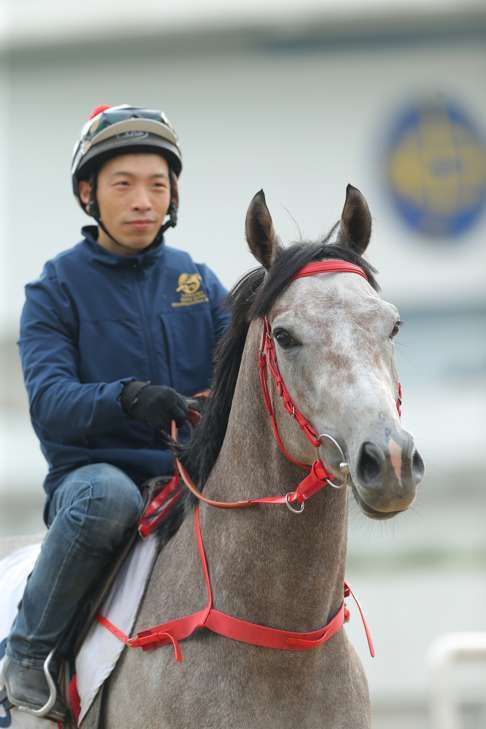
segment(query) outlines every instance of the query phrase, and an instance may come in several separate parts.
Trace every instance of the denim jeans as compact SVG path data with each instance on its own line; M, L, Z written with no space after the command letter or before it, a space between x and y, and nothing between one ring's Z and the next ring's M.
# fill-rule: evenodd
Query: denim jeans
M143 504L138 487L127 475L117 468L108 464L101 463L84 466L70 473L53 494L48 513L48 531L43 542L40 554L27 584L18 613L7 642L7 654L28 666L39 667L72 623L80 603L111 561L140 518Z

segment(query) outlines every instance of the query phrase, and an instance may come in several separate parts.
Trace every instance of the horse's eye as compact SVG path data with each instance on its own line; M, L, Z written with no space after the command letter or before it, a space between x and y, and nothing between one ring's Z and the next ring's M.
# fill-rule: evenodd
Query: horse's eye
M290 335L289 332L282 328L277 328L273 333L274 338L282 349L289 349L299 345L299 342Z
M393 339L399 332L402 322L401 320L397 320L394 325L394 326L390 335L390 338Z

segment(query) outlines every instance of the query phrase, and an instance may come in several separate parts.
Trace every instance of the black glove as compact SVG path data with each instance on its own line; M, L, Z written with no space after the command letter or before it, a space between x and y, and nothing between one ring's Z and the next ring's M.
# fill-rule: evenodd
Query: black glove
M120 398L123 409L132 418L142 422L151 427L168 432L171 421L175 420L177 426L181 427L187 419L188 405L186 399L170 387L152 385L148 382L133 381L126 384L123 389Z

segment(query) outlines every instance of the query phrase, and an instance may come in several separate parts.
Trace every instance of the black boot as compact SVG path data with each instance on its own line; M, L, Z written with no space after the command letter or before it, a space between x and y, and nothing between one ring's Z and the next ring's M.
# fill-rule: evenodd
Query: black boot
M50 656L46 661L43 668L27 667L15 659L6 656L3 663L2 675L9 701L18 709L41 717L63 722L69 717L68 711L64 703L58 695L57 688L49 670ZM51 679L51 687L49 685L46 671Z

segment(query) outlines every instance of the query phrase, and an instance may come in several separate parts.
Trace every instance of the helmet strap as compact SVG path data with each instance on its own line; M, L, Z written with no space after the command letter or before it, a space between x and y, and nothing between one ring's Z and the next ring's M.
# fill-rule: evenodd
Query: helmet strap
M89 216L95 218L98 223L99 213L99 209L97 199L97 174L95 173L91 175L89 180L90 188L89 198L87 204L83 206L85 211Z
M170 169L169 173L171 196L171 201L168 210L169 220L165 222L161 229L162 233L171 227L176 227L178 219L179 196L178 185L178 179L172 169Z
M177 226L178 210L174 202L171 202L168 211L169 219L161 226L160 232L165 232L168 228Z

